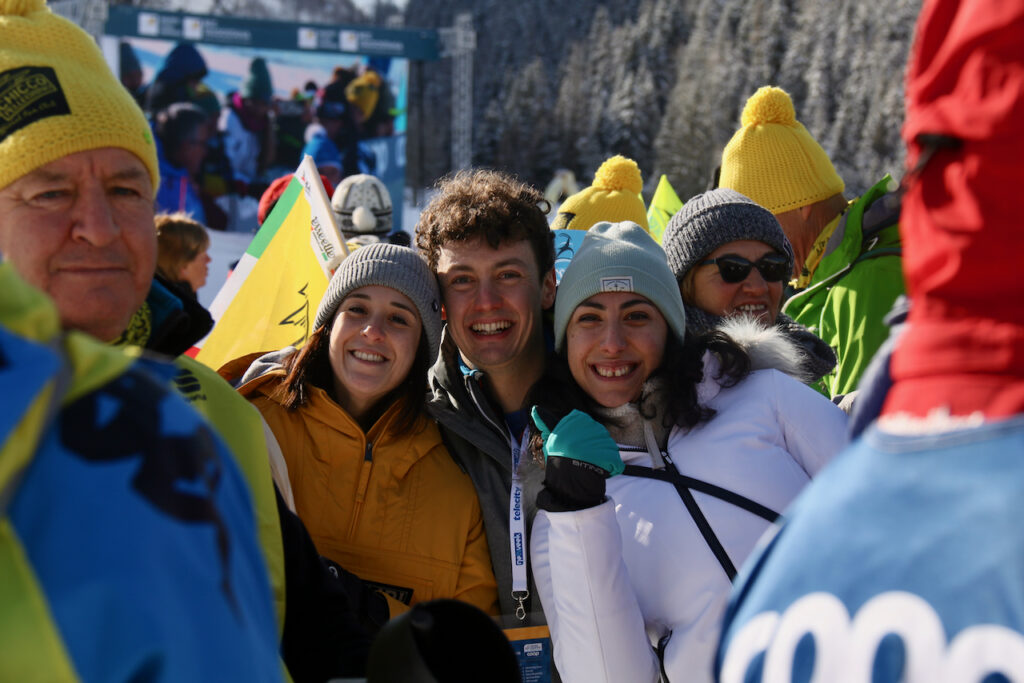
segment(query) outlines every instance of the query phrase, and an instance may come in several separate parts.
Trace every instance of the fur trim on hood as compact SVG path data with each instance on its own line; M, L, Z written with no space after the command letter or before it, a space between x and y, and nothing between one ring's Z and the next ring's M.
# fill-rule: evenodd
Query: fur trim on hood
M805 384L811 383L817 379L808 370L807 352L789 336L777 327L765 327L755 320L744 316L725 318L718 326L717 330L725 333L745 351L751 360L751 370L776 369Z

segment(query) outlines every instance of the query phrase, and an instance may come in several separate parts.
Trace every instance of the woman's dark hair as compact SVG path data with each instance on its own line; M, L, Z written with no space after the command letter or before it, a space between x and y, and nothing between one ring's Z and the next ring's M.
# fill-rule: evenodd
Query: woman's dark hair
M674 424L689 430L714 418L715 410L699 402L697 388L704 376L703 355L709 350L718 358L719 370L716 380L724 387L735 386L750 373L750 359L746 352L725 333L716 330L697 335L688 334L682 343L673 335L668 335L661 365L647 379L663 378L665 390L660 396L667 396L669 403L664 412L667 427ZM572 375L568 363L566 346L562 353L550 356L545 374L531 390L527 405L535 405L552 420L559 420L574 409L579 409L603 423L608 419L600 415L601 406L580 387ZM543 460L542 445L538 432L533 426L530 448L534 457ZM646 405L650 395L640 397L639 408L641 415L650 419L658 413L654 405Z
M329 351L330 325L324 325L315 331L301 349L283 361L286 376L276 393L276 397L288 410L295 410L309 402L309 386L319 387L337 400L334 394L333 371L330 364ZM421 415L425 414L430 362L425 333L421 332L415 358L407 376L398 386L381 399L375 407L374 421L394 402L401 401L402 405L394 423L394 430L400 432L412 431Z

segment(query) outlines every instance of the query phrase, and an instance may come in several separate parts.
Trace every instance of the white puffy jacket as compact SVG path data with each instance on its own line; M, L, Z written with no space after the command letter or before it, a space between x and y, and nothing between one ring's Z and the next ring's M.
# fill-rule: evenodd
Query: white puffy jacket
M565 683L636 682L660 680L663 665L667 681L712 681L712 661L731 584L671 483L620 474L608 481L608 501L591 509L557 513L539 511L533 525L531 555L537 584L552 633L557 667ZM667 450L680 473L730 490L781 513L800 490L846 444L845 415L823 396L774 368L754 371L738 385L724 389L713 379L718 365L710 355L705 357L705 377L699 388L700 401L718 411L713 419L688 432L677 427L668 435ZM722 500L695 491L694 498L735 566L740 567L770 523L764 519ZM652 467L652 456L634 449L621 451L625 463ZM663 662L654 650L664 638Z

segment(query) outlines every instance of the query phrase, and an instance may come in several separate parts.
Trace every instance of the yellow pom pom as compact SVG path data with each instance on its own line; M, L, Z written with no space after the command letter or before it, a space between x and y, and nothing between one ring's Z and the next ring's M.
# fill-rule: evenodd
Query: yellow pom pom
M772 86L765 86L758 89L748 100L742 113L741 122L744 127L761 124L773 124L792 125L796 123L795 109L789 94L780 88Z
M642 191L643 184L640 169L635 161L620 155L615 155L602 163L595 175L593 186L602 189L612 191L628 190L638 194Z

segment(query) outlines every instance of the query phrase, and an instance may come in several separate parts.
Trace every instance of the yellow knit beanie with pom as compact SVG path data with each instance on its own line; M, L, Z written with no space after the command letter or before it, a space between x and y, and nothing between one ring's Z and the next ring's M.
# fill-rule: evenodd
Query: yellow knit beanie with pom
M69 21L52 13L43 0L0 0L0 189L34 170L67 155L104 147L116 147L132 152L143 162L151 177L155 194L159 181L159 167L151 130L141 110L107 65L96 43L89 35Z
M598 168L592 185L571 196L560 206L558 214L552 225L552 229L565 229L586 230L600 222L612 222L631 221L648 230L646 210L641 195L643 182L640 170L636 162L621 155L617 155L608 159Z
M842 192L845 186L822 147L796 118L793 102L787 92L777 87L760 87L748 100L742 114L741 125L723 151L719 186L735 190L776 214L811 204Z

